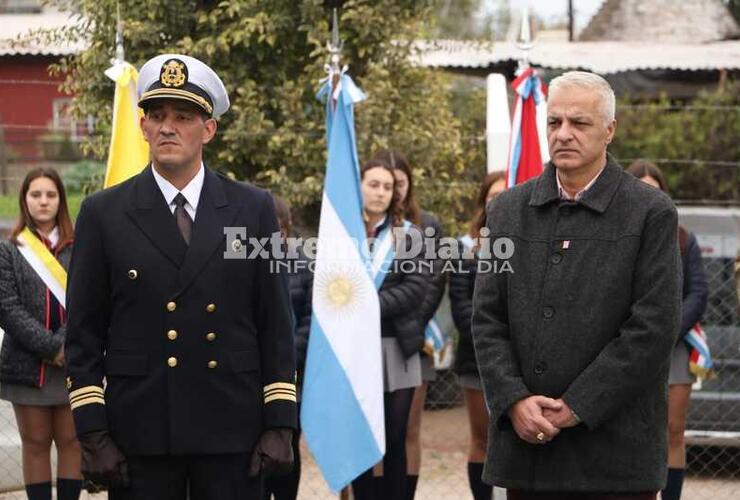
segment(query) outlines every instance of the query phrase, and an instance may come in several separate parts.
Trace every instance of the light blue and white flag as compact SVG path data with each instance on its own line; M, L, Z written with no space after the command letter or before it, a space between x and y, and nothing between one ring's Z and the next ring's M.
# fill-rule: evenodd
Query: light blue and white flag
M336 492L381 460L385 452L385 441L380 322L380 311L377 292L371 273L370 257L366 249L359 170L354 131L353 105L366 97L344 73L334 89L328 80L317 96L326 100L328 156L319 228L312 302L313 310L302 396L301 424L308 445L330 488Z

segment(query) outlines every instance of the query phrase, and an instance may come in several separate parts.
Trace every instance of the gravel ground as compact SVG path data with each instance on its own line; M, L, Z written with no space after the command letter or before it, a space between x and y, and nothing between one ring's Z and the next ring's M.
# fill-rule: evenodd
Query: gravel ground
M416 498L422 500L436 500L441 499L468 500L472 498L468 490L466 466L466 445L468 437L468 426L464 407L446 410L426 411L423 417L423 427L422 432L423 448L422 469ZM722 478L689 477L684 488L683 500L735 500L740 498L740 477ZM312 500L336 498L327 488L310 456L304 448L302 455L304 457L302 482L299 493L299 500ZM23 500L26 496L21 492L0 494L0 500ZM90 495L82 494L82 500L107 500L107 494ZM496 499L505 497L497 495Z

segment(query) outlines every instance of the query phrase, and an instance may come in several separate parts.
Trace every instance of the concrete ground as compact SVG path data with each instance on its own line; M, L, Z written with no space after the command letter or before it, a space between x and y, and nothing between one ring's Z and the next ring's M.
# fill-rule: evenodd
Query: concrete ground
M424 412L422 433L423 447L422 469L416 498L422 500L434 500L443 499L466 500L473 499L468 490L466 466L466 445L468 437L468 427L465 408L459 407L454 409L430 411ZM683 500L735 500L740 498L740 476L719 478L705 477L689 477L684 488ZM315 464L304 446L303 453L303 472L299 495L300 500L312 500L337 498L326 487ZM23 491L0 494L0 500L21 500L26 498ZM107 500L107 495L103 494L91 495L83 494L82 500Z

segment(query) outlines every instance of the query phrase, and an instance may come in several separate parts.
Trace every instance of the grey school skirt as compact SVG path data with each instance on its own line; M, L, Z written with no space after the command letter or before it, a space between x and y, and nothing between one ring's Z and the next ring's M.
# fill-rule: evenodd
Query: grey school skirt
M684 384L692 384L696 382L696 378L689 370L689 347L681 340L674 348L672 352L669 375L669 385Z
M69 404L68 394L65 384L65 374L64 369L52 365L46 364L45 366L44 385L40 388L22 385L4 383L0 385L0 399L8 401L15 404L38 406L57 406Z
M421 376L420 355L417 353L406 359L396 338L388 337L383 337L382 342L384 385L384 392L392 392L401 389L412 388L421 385L422 380Z

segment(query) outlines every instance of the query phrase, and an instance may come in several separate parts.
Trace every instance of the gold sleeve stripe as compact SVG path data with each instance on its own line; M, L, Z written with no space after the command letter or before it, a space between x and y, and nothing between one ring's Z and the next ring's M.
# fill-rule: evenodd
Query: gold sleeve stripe
M104 405L106 400L101 396L91 396L76 400L71 403L71 409L74 410L80 407L85 406L91 404L99 404Z
M297 399L295 395L274 394L269 396L265 397L265 404L269 403L276 400L284 400L288 401L297 402Z
M278 391L281 392L285 392L296 393L296 390L293 388L275 388L264 392L265 395Z
M295 392L287 391L273 391L269 393L264 395L265 400L271 396L278 395L294 396L293 397L297 396Z
M104 393L102 387L93 385L91 386L86 386L75 390L70 392L69 395L70 400L79 396L87 395L92 394L98 394L102 396Z
M265 398L266 398L270 396L280 394L290 396L295 396L296 394L295 392L291 391L273 391L269 392L271 393L265 394Z
M264 392L267 393L275 389L284 389L291 390L295 391L295 384L290 383L278 382L277 383L273 383L268 385L264 387Z

